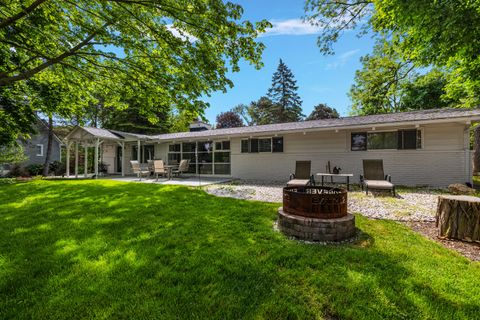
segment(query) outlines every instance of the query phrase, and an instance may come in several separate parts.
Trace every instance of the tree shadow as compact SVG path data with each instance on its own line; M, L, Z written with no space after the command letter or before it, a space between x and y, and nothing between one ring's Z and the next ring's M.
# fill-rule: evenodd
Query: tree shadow
M2 187L0 198L0 294L0 318L89 318L96 317L123 318L286 318L318 318L324 315L345 319L354 318L441 318L449 314L459 318L475 315L480 304L479 299L466 299L461 295L477 293L449 283L429 280L439 274L436 270L427 270L427 275L417 274L420 254L414 251L426 245L438 256L439 262L471 273L462 279L461 284L478 277L479 271L462 260L449 260L441 250L390 222L357 219L361 234L356 242L340 246L316 246L295 242L272 230L271 226L276 216L277 205L215 197L198 189L133 183L68 181L64 182L35 182ZM429 263L438 263L431 257L426 257ZM398 245L400 249L390 250L390 245Z

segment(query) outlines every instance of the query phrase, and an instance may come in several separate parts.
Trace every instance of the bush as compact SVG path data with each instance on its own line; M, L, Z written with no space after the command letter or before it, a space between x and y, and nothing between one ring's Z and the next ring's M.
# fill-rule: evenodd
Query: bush
M12 184L16 183L16 179L14 178L0 178L0 185L5 184Z
M42 164L30 164L32 165L28 165L26 168L27 171L30 176L34 176L41 175L43 171L44 165Z
M28 174L24 167L23 167L19 164L13 164L12 166L11 164L10 170L7 176L10 177L14 177L27 176Z
M55 161L49 164L49 174L53 174L56 176L63 176L65 173L66 167L65 163L59 162L60 161Z

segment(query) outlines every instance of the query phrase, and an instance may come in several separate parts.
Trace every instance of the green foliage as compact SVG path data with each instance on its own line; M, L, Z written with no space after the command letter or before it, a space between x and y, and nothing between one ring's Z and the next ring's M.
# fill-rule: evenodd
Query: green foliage
M430 109L452 107L459 104L459 100L455 100L446 95L446 89L447 81L445 73L441 70L437 69L432 69L426 74L417 76L413 81L405 84L403 88L402 105L402 109L407 110Z
M13 142L7 145L0 146L0 165L3 164L8 164L19 163L25 160L27 160L26 159L23 146L15 142Z
M386 0L350 1L307 0L306 10L307 20L311 19L312 23L319 23L330 28L324 28L318 40L321 50L325 53L332 53L332 44L336 42L340 34L346 30L355 28L363 23L363 31L371 30L382 37L387 37L396 44L402 61L412 61L416 66L445 68L446 74L445 98L455 101L459 101L464 108L480 105L480 50L480 2L463 0L447 1Z
M373 54L361 57L362 69L356 71L355 81L351 88L349 95L352 101L352 111L356 114L374 114L449 107L460 103L447 97L445 87L447 83L445 72L437 67L424 74L419 74L416 70L413 63L401 60L398 48L392 43L386 41L380 42L375 46Z
M320 104L316 105L310 114L306 119L307 120L315 120L328 119L339 118L340 116L337 110L334 108L329 107L327 104L323 103L318 103Z
M194 188L108 181L42 181L0 185L0 249L0 318L41 319L100 318L227 319L316 319L325 318L350 319L475 319L480 308L479 265L411 231L408 227L392 221L372 220L356 215L356 224L362 234L356 243L335 246L312 245L290 240L273 229L279 204L219 198Z
M218 129L225 128L229 128L240 127L244 126L243 122L239 114L232 111L227 111L229 112L224 112L217 115L216 120L216 128Z
M303 117L301 106L302 102L297 93L298 88L292 72L280 58L280 60L277 69L272 78L272 85L268 92L267 97L272 101L273 105L268 112L268 123L274 123L293 122L300 121Z
M36 176L41 175L43 170L44 166L43 164L31 164L25 167L25 168L27 172L30 176Z
M141 96L142 115L152 120L157 112L184 111L202 113L206 105L201 100L204 95L233 86L226 74L230 71L237 72L242 59L260 68L263 44L254 39L270 25L266 20L254 23L242 19L243 10L241 6L220 0L161 0L130 1L118 0L92 1L88 0L68 1L26 1L14 0L2 5L0 23L0 89L14 91L13 101L18 105L24 99L26 89L18 90L29 80L49 90L62 87L62 106L67 106L66 113L71 118L81 116L89 106L100 103L107 108L111 107L124 108L126 102ZM29 110L36 107L33 96ZM52 113L60 111L55 107Z
M143 106L134 101L131 101L126 109L122 110L116 110L113 108L103 109L104 113L102 123L102 127L108 129L112 129L127 132L143 134L157 134L169 132L171 124L169 120L169 112L168 108L157 107L156 111L152 112L153 114L144 113Z
M35 132L31 124L35 122L36 118L34 113L24 100L17 100L19 96L26 95L25 86L19 85L15 85L10 87L0 87L0 147L5 146L8 148L13 145L18 138L27 138Z
M401 102L402 94L402 89L405 83L409 83L414 76L414 67L411 63L402 61L399 57L397 50L385 42L376 45L372 54L361 57L362 69L356 71L354 83L351 88L349 95L352 101L352 109L354 113L363 114L371 114L397 112L402 110Z

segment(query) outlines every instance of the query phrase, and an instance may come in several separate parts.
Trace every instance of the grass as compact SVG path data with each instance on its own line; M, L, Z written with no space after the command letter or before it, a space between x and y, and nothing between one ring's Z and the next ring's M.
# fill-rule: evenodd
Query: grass
M79 318L148 319L320 319L325 318L358 319L471 319L477 317L480 309L480 264L472 262L426 239L395 222L369 220L357 215L357 226L362 232L361 240L351 245L327 246L303 244L286 238L272 228L278 205L214 197L200 190L181 187L107 181L34 181L32 182L0 185L0 318L71 319Z

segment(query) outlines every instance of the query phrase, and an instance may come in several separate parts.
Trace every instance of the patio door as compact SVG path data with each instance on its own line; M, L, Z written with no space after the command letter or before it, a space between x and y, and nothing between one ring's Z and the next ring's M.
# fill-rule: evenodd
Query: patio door
M121 146L117 146L116 159L116 171L117 173L121 173L122 171L122 148Z

